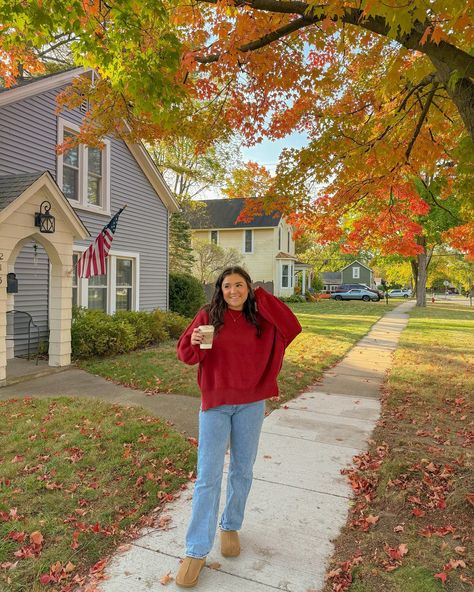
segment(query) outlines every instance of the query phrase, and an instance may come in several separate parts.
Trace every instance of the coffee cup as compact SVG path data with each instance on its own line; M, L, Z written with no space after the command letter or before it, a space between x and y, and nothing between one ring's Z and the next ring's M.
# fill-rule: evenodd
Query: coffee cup
M200 344L200 349L211 349L212 347L214 331L214 325L202 325L198 327L203 336L203 340Z

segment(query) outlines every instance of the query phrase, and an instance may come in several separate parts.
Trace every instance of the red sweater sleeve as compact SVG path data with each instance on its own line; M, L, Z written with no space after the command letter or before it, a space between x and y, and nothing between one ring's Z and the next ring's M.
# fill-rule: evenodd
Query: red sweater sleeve
M191 336L193 329L201 325L208 324L208 315L205 310L201 309L196 315L192 321L185 330L179 339L177 345L177 358L188 365L193 365L199 363L205 356L209 350L200 349L199 345L191 345Z
M261 288L255 288L255 295L258 311L268 322L275 326L277 331L283 340L285 348L289 345L302 330L300 323L289 307L280 300L268 292Z

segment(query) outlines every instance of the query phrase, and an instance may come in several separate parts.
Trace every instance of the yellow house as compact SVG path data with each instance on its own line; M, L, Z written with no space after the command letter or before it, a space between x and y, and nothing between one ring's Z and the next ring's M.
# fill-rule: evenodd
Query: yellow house
M234 199L215 199L202 201L203 209L190 221L193 241L213 242L225 249L234 248L242 255L243 266L249 273L254 282L272 282L274 296L293 296L297 260L292 226L288 225L280 213L258 215L250 222L236 222L246 201L243 197Z

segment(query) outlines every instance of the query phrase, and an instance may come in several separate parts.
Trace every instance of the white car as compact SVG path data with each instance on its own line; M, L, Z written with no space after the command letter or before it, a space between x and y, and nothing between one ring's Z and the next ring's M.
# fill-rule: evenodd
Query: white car
M389 297L393 297L395 298L399 297L408 298L412 296L412 290L410 289L393 289L388 292Z

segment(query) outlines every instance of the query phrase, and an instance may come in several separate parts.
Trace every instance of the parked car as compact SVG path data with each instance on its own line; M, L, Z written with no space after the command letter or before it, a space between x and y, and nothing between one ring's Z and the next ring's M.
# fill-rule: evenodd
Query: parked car
M375 291L367 289L356 288L343 292L336 292L331 295L331 298L337 300L354 300L373 301L375 302L380 300L380 296Z
M390 297L399 297L408 298L412 296L412 290L410 289L393 289L388 291L389 298Z
M380 299L384 297L384 293L378 290L371 288L365 284L355 283L357 284L342 284L335 289L334 292L337 293L346 292L351 289L364 289L374 293L378 295Z

